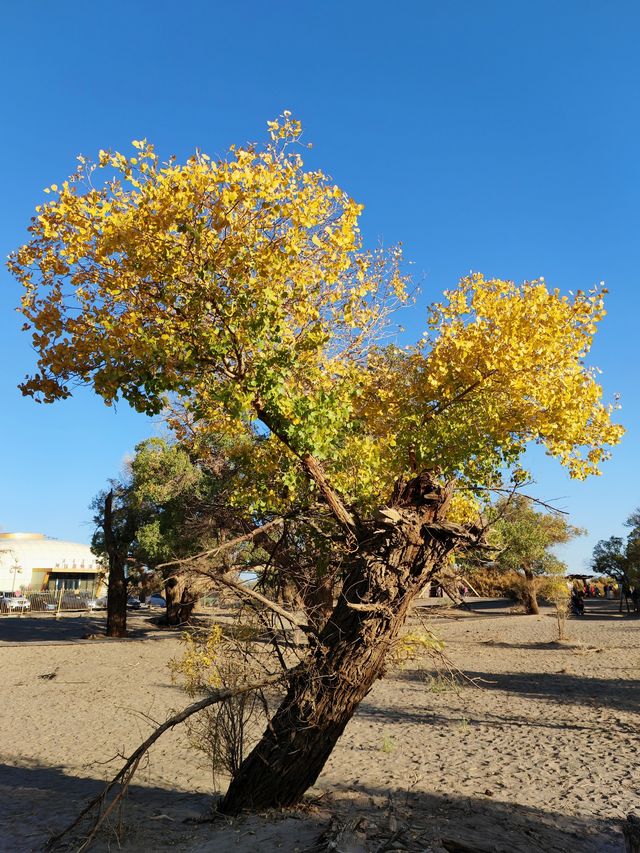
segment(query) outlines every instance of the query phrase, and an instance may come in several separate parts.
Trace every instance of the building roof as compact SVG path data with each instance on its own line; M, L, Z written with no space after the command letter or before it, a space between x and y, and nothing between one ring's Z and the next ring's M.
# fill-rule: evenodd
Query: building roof
M100 561L91 551L89 546L85 544L55 539L40 533L0 533L0 568L8 568L19 565L23 570L46 569L50 571L96 572L100 567Z

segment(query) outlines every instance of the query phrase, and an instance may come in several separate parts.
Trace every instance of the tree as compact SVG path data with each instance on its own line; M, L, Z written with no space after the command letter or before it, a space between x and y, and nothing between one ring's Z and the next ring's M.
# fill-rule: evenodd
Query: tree
M304 608L312 624L318 629L331 608L341 563L341 545L327 524L326 512L307 490L299 492L295 509L289 512L274 541L265 528L275 517L255 505L249 513L242 504L255 474L255 461L264 438L256 435L248 442L219 441L211 434L197 455L190 445L154 437L139 443L122 480L112 484L117 492L120 518L129 521L123 559L133 568L143 566L165 584L168 624L175 625L189 621L193 607L206 579L229 568L231 562L259 570L262 587ZM210 554L228 539L254 533L240 548L221 552L221 559L203 571L185 558L200 552ZM95 516L98 527L94 540L95 553L105 553L102 515ZM101 511L104 500L102 493L96 501Z
M52 185L53 199L37 209L29 242L10 257L9 266L25 286L22 309L38 355L38 371L20 385L23 392L46 402L68 397L74 382L90 383L109 405L121 396L141 411L156 415L169 397L179 397L193 416L195 433L217 432L239 441L264 436L254 460L255 474L241 498L245 509L286 515L300 491L313 491L323 503L345 545L342 591L328 618L311 639L307 657L289 673L287 694L259 743L243 763L220 807L224 812L294 804L317 777L355 709L384 669L385 654L399 633L411 603L458 547L473 544L481 533L468 512L475 485L496 486L505 467L516 465L528 441L540 443L578 479L595 472L621 434L584 359L604 310L602 288L566 297L539 281L516 283L470 275L431 308L426 335L414 347L380 346L391 310L407 300L399 250L365 252L357 223L361 208L319 171L305 171L299 152L300 125L286 115L271 124L268 146L233 148L226 160L212 161L200 152L183 164L161 164L147 141L135 142L135 157L101 151L97 168L82 159L75 175L59 187ZM98 181L101 168L110 180Z
M213 486L183 448L159 438L152 438L138 444L129 465L131 481L130 494L132 509L137 508L140 519L132 552L134 560L153 573L163 561L182 557L208 547L220 536L221 520L208 517L206 523L198 522L202 513L201 508ZM196 596L186 583L182 572L174 570L159 573L164 586L167 624L178 625L189 621L196 602Z
M159 438L152 438L139 443L121 478L112 481L109 493L101 492L94 501L96 529L92 543L94 553L109 557L109 582L107 635L123 637L126 630L126 591L128 582L136 571L154 572L163 561L181 558L217 544L222 536L235 533L242 529L232 518L231 512L220 505L219 499L227 482L221 470L214 476L209 475L191 459L187 449ZM189 621L196 599L186 584L183 571L167 570L158 574L164 585L167 604L166 616L168 624L175 625ZM119 628L112 629L111 624L117 617Z
M130 506L130 491L124 483L113 482L109 491L103 491L95 499L92 505L95 512L96 530L92 539L92 551L99 556L106 556L108 564L108 583L106 635L110 637L122 637L126 636L127 602L127 564L132 543L135 538L137 526L136 514Z
M537 614L539 610L537 598L536 578L546 574L562 574L567 567L550 549L557 545L565 543L577 536L584 535L584 531L569 524L562 514L537 510L531 501L522 495L517 494L511 497L499 500L491 510L495 520L493 527L496 543L500 549L494 559L499 569L522 572L525 580L524 603L528 614Z
M640 577L640 507L629 516L624 525L630 529L627 539L626 548L626 555L629 561L629 572L635 583L637 584Z
M613 536L606 540L600 540L594 548L591 564L592 569L595 573L609 577L617 581L620 587L620 612L622 612L622 603L624 595L629 610L628 599L631 591L631 587L637 585L640 580L640 510L635 510L624 524L631 529L625 541L622 537Z

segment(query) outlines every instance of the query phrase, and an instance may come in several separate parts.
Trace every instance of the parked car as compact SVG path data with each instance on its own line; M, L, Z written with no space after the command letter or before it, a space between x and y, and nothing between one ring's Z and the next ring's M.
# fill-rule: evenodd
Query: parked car
M144 609L148 609L149 605L145 602L141 602L137 597L131 595L127 597L127 608L135 610Z
M19 595L17 596L12 593L2 593L0 596L0 610L7 612L30 610L31 606L29 599L24 596Z
M87 600L87 608L90 610L101 610L106 609L107 605L107 597L105 596L95 598L91 598Z
M104 599L105 605L96 604L102 599L96 599L90 596L85 592L79 594L72 591L63 591L61 596L58 590L48 594L46 599L41 598L39 594L34 595L34 605L35 609L50 611L55 611L59 609L62 611L79 611L87 609L91 610L98 609L102 606L106 606L106 598Z
M166 608L166 601L164 597L158 593L154 593L147 599L146 603L152 608Z

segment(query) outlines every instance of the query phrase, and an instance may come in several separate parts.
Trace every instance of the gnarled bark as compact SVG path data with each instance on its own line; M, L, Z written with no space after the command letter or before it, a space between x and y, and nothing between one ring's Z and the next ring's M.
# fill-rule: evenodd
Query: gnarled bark
M196 602L189 594L187 589L185 577L181 574L175 574L166 580L165 585L166 615L166 620L168 625L173 626L188 623L191 618Z
M334 605L334 590L336 586L336 580L332 573L327 572L321 577L311 579L302 590L305 612L311 626L319 633L326 624L331 615Z
M287 694L258 744L242 764L219 808L223 813L234 814L244 809L258 809L295 805L315 781L354 712L377 678L382 676L386 656L405 620L410 605L458 542L460 530L441 522L450 498L450 491L437 486L428 475L422 475L396 490L391 511L381 511L379 520L359 529L357 550L352 560L336 605L309 656L292 673Z

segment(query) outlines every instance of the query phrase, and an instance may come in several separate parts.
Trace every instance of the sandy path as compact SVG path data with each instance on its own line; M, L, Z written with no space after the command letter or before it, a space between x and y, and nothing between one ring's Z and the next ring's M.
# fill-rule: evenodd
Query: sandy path
M432 619L431 626L446 642L448 655L472 677L482 679L482 688L447 689L434 675L429 660L414 663L375 686L350 724L312 793L325 795L322 806L276 820L253 818L222 826L184 824L184 819L202 813L211 800L211 773L205 759L187 748L182 730L168 733L152 752L148 766L137 775L126 814L125 850L241 851L310 849L333 815L343 822L363 820L344 850L373 851L396 828L410 827L390 849L441 850L441 838L453 838L507 853L623 850L619 821L639 803L638 742L640 619L617 617L612 602L594 602L586 619L567 623L572 644L552 645L556 625L548 613L538 617L483 615ZM159 721L186 703L183 693L170 683L165 662L180 650L177 636L150 628L144 616L131 620L139 638L120 642L71 639L94 630L100 618L0 619L0 655L3 677L2 715L0 723L1 851L41 851L49 829L64 825L82 802L117 765L103 763L119 752L128 752L149 732L150 724L139 712Z

